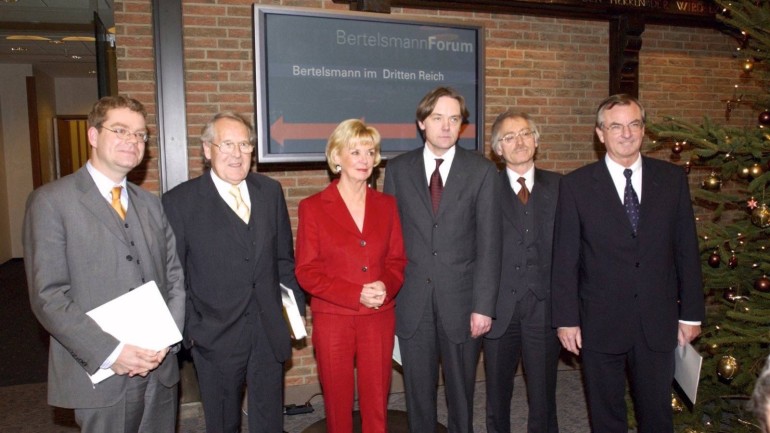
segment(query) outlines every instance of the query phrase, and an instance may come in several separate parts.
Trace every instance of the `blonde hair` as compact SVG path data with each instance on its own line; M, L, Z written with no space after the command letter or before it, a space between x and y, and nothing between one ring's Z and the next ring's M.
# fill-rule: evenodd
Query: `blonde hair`
M359 119L349 119L341 122L335 129L330 136L328 140L325 153L328 166L334 174L337 172L336 165L331 157L335 154L339 155L340 151L344 148L350 149L359 144L367 145L370 144L374 146L375 155L374 166L377 166L381 161L380 145L381 137L379 132L373 127L367 125Z

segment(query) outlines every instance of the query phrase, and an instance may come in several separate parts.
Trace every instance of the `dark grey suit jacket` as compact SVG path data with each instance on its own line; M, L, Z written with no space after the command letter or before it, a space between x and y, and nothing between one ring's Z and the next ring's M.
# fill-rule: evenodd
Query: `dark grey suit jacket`
M552 322L555 327L580 326L584 348L603 353L622 353L630 349L640 325L649 349L660 352L671 351L677 346L678 320L703 321L705 314L700 258L694 217L686 174L682 168L661 160L643 157L642 188L639 228L634 234L605 162L601 160L576 170L561 179L555 229L552 280Z
M401 219L408 262L405 271L405 281L396 300L397 335L402 338L410 338L416 330L426 303L432 301L429 295L435 290L437 313L448 336L456 344L470 339L470 316L472 312L494 317L500 274L501 237L499 232L500 224L500 182L495 165L479 154L458 147L445 185L437 216L433 215L424 165L423 148L421 147L388 161L384 186L385 192L396 196Z
M228 357L239 340L247 323L246 315L259 314L276 360L283 361L291 357L291 343L289 330L283 316L279 282L291 287L304 315L305 298L297 284L294 272L294 254L291 228L282 188L278 182L260 174L250 173L246 178L251 204L250 224L248 229L220 196L209 171L180 185L163 195L163 204L177 238L178 253L184 269L187 294L187 318L185 328L185 342L188 347L194 345L216 357Z
M85 166L75 173L38 189L31 194L28 200L23 232L24 255L32 310L46 330L51 334L48 382L48 400L51 405L72 408L110 407L123 397L128 376L114 376L94 386L86 375L95 373L120 342L102 330L85 312L115 298L142 284L139 268L141 266L147 280L155 280L179 328L183 326L185 296L181 266L177 257L175 239L156 196L132 184L128 183L129 205L127 223L140 223L143 238L129 242L124 232L123 223L99 191ZM154 372L167 387L179 382L177 358L170 354Z
M516 211L514 202L519 200L511 187L507 171L503 169L500 173L502 188L500 199L502 211L502 264L500 284L496 308L496 317L486 338L500 338L510 323L516 303L531 290L539 300L546 300L547 324L550 324L550 283L553 231L560 174L535 168L534 185L529 203L534 215L534 232L528 235L524 233L520 218ZM521 268L527 266L528 250L535 249L537 268L533 272L532 285L528 287Z

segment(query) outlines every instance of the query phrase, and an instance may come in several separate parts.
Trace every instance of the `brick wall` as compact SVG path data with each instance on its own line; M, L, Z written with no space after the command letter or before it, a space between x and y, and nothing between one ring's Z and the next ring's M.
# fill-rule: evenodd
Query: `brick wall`
M509 107L530 113L543 128L539 158L540 167L566 172L595 160L601 153L593 138L594 112L596 105L608 92L608 24L604 22L507 15L417 10L394 8L394 16L445 18L484 26L486 38L485 92L487 132L496 114ZM191 178L202 172L199 136L201 125L214 113L221 110L234 110L253 117L253 49L251 12L252 0L184 0L183 5L184 20L185 76ZM719 100L730 97L741 73L740 60L733 58L735 42L713 30L648 25L643 37L640 72L640 94L652 121L668 113L696 121L704 115L724 121L725 104ZM119 0L115 2L120 92L139 98L149 108L151 126L154 121L155 99L150 0ZM265 173L282 182L295 229L298 201L322 189L329 181L326 170L272 171ZM286 381L288 386L317 383L312 347L297 348ZM347 6L334 4L329 0L262 0L255 3L262 4L346 10ZM158 190L157 149L151 142L143 187L153 191ZM733 111L733 124L756 125L756 114L744 108ZM671 152L661 151L656 154L665 159Z

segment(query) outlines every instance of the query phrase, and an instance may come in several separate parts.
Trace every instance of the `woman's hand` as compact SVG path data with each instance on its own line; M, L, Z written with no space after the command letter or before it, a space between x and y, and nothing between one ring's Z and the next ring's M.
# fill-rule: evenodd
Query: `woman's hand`
M362 290L360 298L360 303L368 308L378 309L385 301L387 293L384 283L380 281L375 281L375 282L364 284Z

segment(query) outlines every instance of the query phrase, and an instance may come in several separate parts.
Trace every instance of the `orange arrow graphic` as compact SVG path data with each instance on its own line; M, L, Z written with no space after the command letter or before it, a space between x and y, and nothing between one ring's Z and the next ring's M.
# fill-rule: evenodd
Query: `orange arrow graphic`
M290 140L326 140L337 125L332 123L285 123L282 115L270 126L270 138L283 147L285 141ZM368 125L377 129L380 133L382 139L413 139L417 137L416 127L414 123L373 123ZM475 124L468 124L463 127L460 136L461 138L472 139L476 138L476 131Z

